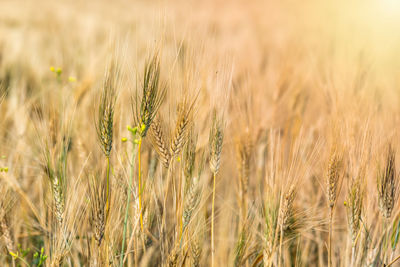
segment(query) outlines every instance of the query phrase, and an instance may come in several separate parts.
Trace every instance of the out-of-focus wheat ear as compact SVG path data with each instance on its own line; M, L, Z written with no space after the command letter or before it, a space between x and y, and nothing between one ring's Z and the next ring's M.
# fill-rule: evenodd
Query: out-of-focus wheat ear
M10 191L6 188L5 188L4 184L1 184L0 193L1 194L0 201L0 238L2 235L4 242L4 243L9 253L10 252L15 252L14 250L15 248L14 243L11 236L9 223L7 218L10 213L14 200L12 196Z
M340 178L341 178L340 174L341 160L336 149L334 148L331 153L330 159L328 164L327 175L327 180L326 178L327 183L328 205L332 208L335 206L337 198L339 193L340 187Z
M96 241L98 246L100 246L102 242L104 236L106 223L106 189L105 184L94 176L89 177L89 185L88 187L90 199L90 206L91 216L90 221L94 235Z
M247 193L249 180L250 166L250 156L252 147L247 135L245 135L247 136L236 140L236 154L237 168L239 173L239 177L241 188L242 193L245 194Z
M280 216L279 223L282 230L285 231L289 228L290 224L290 220L293 214L293 204L296 194L295 187L296 186L292 185L284 196L283 201L281 205L280 212Z
M211 130L210 131L209 139L210 151L210 163L209 161L211 172L215 174L219 171L222 148L224 135L223 128L223 122L222 118L218 118L216 112L217 111L214 111Z
M189 132L188 142L186 144L184 148L184 154L183 158L184 162L184 166L185 186L185 191L184 189L185 194L190 187L191 185L191 178L192 180L194 170L196 157L197 135L194 134L194 130L192 126Z
M178 266L179 255L180 251L180 246L177 244L176 244L170 253L167 260L167 266L170 267L174 267Z
M352 179L349 188L348 195L346 203L347 211L348 223L350 232L350 236L352 241L352 247L351 266L354 266L354 263L356 256L355 252L358 239L360 234L361 218L363 206L364 195L365 189L364 191L363 179L365 176L365 168L361 167L357 175L357 177Z
M200 201L200 194L198 186L198 178L194 177L192 182L185 197L185 201L183 215L183 232L184 232L190 221L192 217L194 211L198 205Z
M141 86L142 86L141 90L137 90L135 97L132 102L133 102L133 107L134 117L138 126L140 130L139 133L142 138L146 136L149 129L156 115L158 110L161 105L166 93L166 85L160 81L160 59L159 52L155 51L151 58L147 59L145 63L143 79Z
M62 220L63 222L64 206L64 199L62 189L58 177L54 177L52 180L52 184L53 196L55 204L55 208L56 210L55 212L57 221L61 226Z
M159 156L164 167L167 168L169 167L170 157L170 152L167 144L166 137L164 133L160 117L156 117L150 127L150 130L152 143Z
M279 195L275 195L271 188L267 187L266 193L267 199L265 203L265 238L263 254L263 260L264 266L270 266L269 263L274 251L276 239L278 235L277 233L277 229L279 217Z
M11 236L10 231L4 210L0 211L0 227L1 231L0 232L1 233L6 247L9 252L14 252L14 243L12 240Z
M243 222L247 215L247 195L249 183L250 167L250 160L252 148L251 139L248 133L235 140L237 170L239 174L239 182L240 204L242 220Z
M245 265L247 265L243 263L245 253L247 248L248 242L248 234L247 227L248 226L244 225L239 235L237 242L236 241L234 260L234 266L236 267Z
M296 194L295 188L295 184L293 183L289 188L283 197L283 198L280 205L279 220L280 237L279 242L279 260L282 256L283 250L282 251L283 242L285 234L289 228L290 226L291 219L293 218L293 204Z
M395 159L395 153L392 147L389 145L385 166L382 170L378 170L377 180L378 198L379 208L383 217L390 218L393 210L394 205L397 199L397 192L398 180L396 176Z
M63 142L61 148L60 155L57 155L58 157L57 167L53 167L52 162L55 160L50 159L50 153L47 148L45 152L45 160L46 162L45 171L50 181L53 198L55 211L55 216L58 223L60 225L62 224L64 215L65 195L66 173L67 148Z
M331 253L332 241L333 216L334 208L336 204L337 198L340 192L341 186L341 172L340 174L341 161L336 146L334 145L331 151L331 155L329 161L327 171L327 176L326 180L327 186L327 194L329 210L329 222L328 245L328 267L332 266L332 257Z
M187 135L190 128L190 124L192 123L193 117L192 119L194 104L196 100L195 98L191 103L186 99L179 105L178 114L176 125L173 134L170 146L170 153L173 158L178 155L182 148L185 144L187 140Z
M201 244L200 243L200 239L198 235L196 235L192 240L190 246L191 266L195 267L199 267L200 265L202 250Z
M361 182L357 179L353 179L350 186L346 203L347 209L348 220L350 232L351 237L353 245L355 245L359 234L360 226L361 215L363 204L363 194L361 186Z
M223 133L223 122L222 118L218 118L215 110L214 109L212 124L209 137L210 155L210 161L209 163L211 172L213 173L213 181L212 200L211 223L211 266L214 267L215 258L214 225L215 194L216 188L216 176L219 170L223 141L224 134Z

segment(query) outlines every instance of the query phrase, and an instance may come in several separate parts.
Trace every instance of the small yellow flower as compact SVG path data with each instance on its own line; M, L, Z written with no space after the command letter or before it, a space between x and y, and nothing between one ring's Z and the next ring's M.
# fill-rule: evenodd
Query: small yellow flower
M51 72L55 72L55 67L53 66L51 66L50 69Z
M127 128L130 132L132 132L133 135L136 135L137 131L138 128L136 127L132 128L132 127L128 125Z
M19 258L18 257L18 252L16 253L14 253L10 251L9 254L15 259Z
M345 200L344 202L344 206L347 206L347 202Z
M2 170L7 173L9 169L10 168L6 167Z
M126 142L127 140L128 139L124 137L122 138L121 139L122 142Z
M68 79L69 82L76 82L76 78L72 76L71 75Z

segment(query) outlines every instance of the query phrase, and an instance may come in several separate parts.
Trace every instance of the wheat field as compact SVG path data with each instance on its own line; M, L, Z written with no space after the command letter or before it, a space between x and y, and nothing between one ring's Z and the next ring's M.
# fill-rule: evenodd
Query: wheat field
M400 154L400 4L393 0L344 1L290 0L202 0L135 0L96 1L0 0L0 266L243 266L247 267L312 266L400 266L399 160Z

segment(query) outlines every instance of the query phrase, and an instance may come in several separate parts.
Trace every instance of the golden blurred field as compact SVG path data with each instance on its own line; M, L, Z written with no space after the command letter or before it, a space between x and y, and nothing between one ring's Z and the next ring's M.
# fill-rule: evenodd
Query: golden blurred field
M400 266L400 225L398 155L400 151L400 4L393 0L315 1L274 0L132 1L98 1L0 0L0 266L312 266Z

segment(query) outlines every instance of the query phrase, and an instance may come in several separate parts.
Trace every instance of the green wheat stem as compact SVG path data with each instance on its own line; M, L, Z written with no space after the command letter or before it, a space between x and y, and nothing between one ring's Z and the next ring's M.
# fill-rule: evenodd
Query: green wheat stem
M127 227L127 223L129 215L129 211L131 192L133 176L133 168L135 156L134 152L132 155L131 162L130 177L128 187L128 192L126 208L125 213L124 221L123 238L121 251L122 255L121 253L120 267L122 267L124 262L124 256L125 250L124 252L126 239Z
M141 151L142 137L140 137L140 139L138 141L138 187L139 205L140 219L140 223L142 234L144 231L143 223L142 204L142 198L141 173Z

